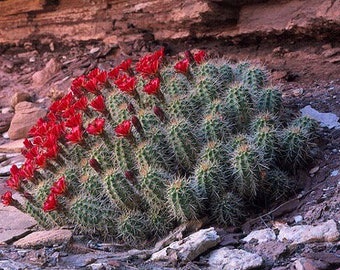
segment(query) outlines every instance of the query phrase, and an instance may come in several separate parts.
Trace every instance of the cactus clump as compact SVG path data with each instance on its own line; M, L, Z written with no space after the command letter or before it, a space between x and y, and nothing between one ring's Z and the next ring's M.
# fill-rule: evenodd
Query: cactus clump
M256 201L275 200L287 196L293 185L289 177L292 172L287 168L297 168L307 160L317 127L314 120L304 117L288 123L284 120L281 94L278 89L270 85L266 70L246 62L234 65L220 59L208 59L202 50L193 55L187 51L185 59L174 64L165 65L163 49L161 49L143 57L133 66L130 59L108 71L95 69L88 74L77 78L73 81L69 93L52 104L46 117L39 120L30 132L32 139L25 139L23 153L26 159L21 169L13 165L7 185L23 194L26 201L19 207L34 217L41 226L48 228L72 224L82 232L107 238L117 238L131 246L163 235L180 223L207 216L214 222L223 225L236 225ZM1 200L7 205L14 201L7 191Z

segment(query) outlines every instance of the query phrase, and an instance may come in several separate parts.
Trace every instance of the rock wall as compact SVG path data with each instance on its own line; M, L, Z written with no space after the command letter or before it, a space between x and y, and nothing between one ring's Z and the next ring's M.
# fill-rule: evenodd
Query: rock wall
M312 35L330 35L331 31L335 37L340 31L340 0L243 0L239 1L225 0L188 0L184 1L166 0L67 0L2 0L0 4L0 43L15 43L33 36L52 36L65 40L102 40L106 43L117 44L121 47L134 43L138 50L138 41L154 41L177 40L214 37L224 39L233 39L247 35L253 34L261 36L288 32Z

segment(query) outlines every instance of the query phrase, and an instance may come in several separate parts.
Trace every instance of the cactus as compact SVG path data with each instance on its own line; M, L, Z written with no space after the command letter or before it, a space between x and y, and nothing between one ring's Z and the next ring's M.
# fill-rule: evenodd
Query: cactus
M234 65L222 59L207 59L204 52L186 53L187 58L175 64L165 64L163 50L159 50L140 59L133 68L131 60L127 60L109 71L95 69L88 74L75 79L68 94L53 103L46 118L40 119L30 132L33 140L25 140L23 152L26 160L21 169L13 165L7 185L23 194L24 199L20 208L35 218L42 227L51 228L55 226L72 225L83 233L108 239L117 238L130 245L141 244L164 235L180 223L207 216L221 225L236 225L245 215L245 207L264 197L274 200L286 197L294 186L289 175L308 158L317 127L315 121L306 117L298 118L289 123L281 105L281 93L274 87L270 86L266 70L247 62ZM8 193L2 200L7 205L11 203Z

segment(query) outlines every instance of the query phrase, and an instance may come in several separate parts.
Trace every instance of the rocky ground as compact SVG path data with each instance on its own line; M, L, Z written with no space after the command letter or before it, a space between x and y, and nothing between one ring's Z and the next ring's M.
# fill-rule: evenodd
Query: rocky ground
M226 228L212 227L204 221L180 227L166 239L145 250L130 250L116 243L103 243L85 236L72 234L72 228L50 231L40 231L33 220L12 207L0 207L0 269L224 269L292 269L301 270L324 269L336 269L340 267L340 243L339 239L340 213L340 125L336 119L320 129L313 161L295 175L299 187L289 200L271 205L250 217L240 227ZM142 52L127 56L117 47L112 47L96 42L65 44L53 39L43 40L38 39L15 46L0 46L0 109L0 195L6 190L4 184L11 165L23 162L20 152L23 136L31 124L44 114L50 102L66 92L72 79L96 67L107 68L128 57L136 59ZM211 56L226 56L231 62L247 59L267 66L274 84L281 84L285 106L293 116L308 104L321 113L331 113L340 116L340 80L339 76L340 50L339 43L331 39L321 41L304 39L279 37L261 41L249 39L231 43L210 40L177 44L163 44L168 54L173 55L186 49L199 48L206 49ZM153 50L157 45L151 44L144 50ZM329 115L322 115L324 121L331 120Z

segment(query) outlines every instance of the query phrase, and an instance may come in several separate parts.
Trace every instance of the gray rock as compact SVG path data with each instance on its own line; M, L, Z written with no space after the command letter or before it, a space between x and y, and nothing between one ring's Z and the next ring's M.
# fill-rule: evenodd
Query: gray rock
M36 225L37 224L35 220L30 216L16 209L15 207L11 206L4 206L0 203L0 216L1 214L0 223L0 238L2 234L6 234L6 231L11 230L22 230L29 229Z
M22 237L30 233L31 230L27 229L18 229L14 230L6 230L1 232L0 235L0 245L4 244L8 244L13 241Z
M35 267L31 268L29 265L18 262L11 260L0 260L0 269L3 270L20 270L25 269L36 270L40 269L39 267Z
M261 243L273 240L276 240L276 236L275 233L272 229L268 228L265 229L253 231L244 238L242 240L246 242L249 242L254 239L258 241L258 243Z
M302 243L321 242L325 242L323 241L330 242L337 241L340 235L335 221L333 219L316 226L308 225L299 225L291 227L283 227L281 228L278 236L278 240L283 242L288 240L293 245Z
M46 246L50 246L62 244L67 243L71 240L72 235L72 231L68 230L59 229L55 229L55 230L44 231L40 231L34 232L19 240L13 243L15 247L22 248L36 248Z
M340 128L340 123L338 122L339 118L335 114L331 113L321 113L314 109L309 105L300 110L302 114L302 116L308 116L314 119L319 122L321 127L326 127L330 129L335 128Z
M213 227L210 228L197 231L199 232L194 233L187 237L182 240L174 242L165 248L153 254L150 259L152 261L172 260L186 262L193 260L201 254L211 248L215 246L220 242L220 238L217 233Z
M237 249L229 249L226 247L221 248L211 252L208 261L209 265L209 269L214 270L244 270L257 268L261 266L264 260L259 255L247 252L243 250Z

